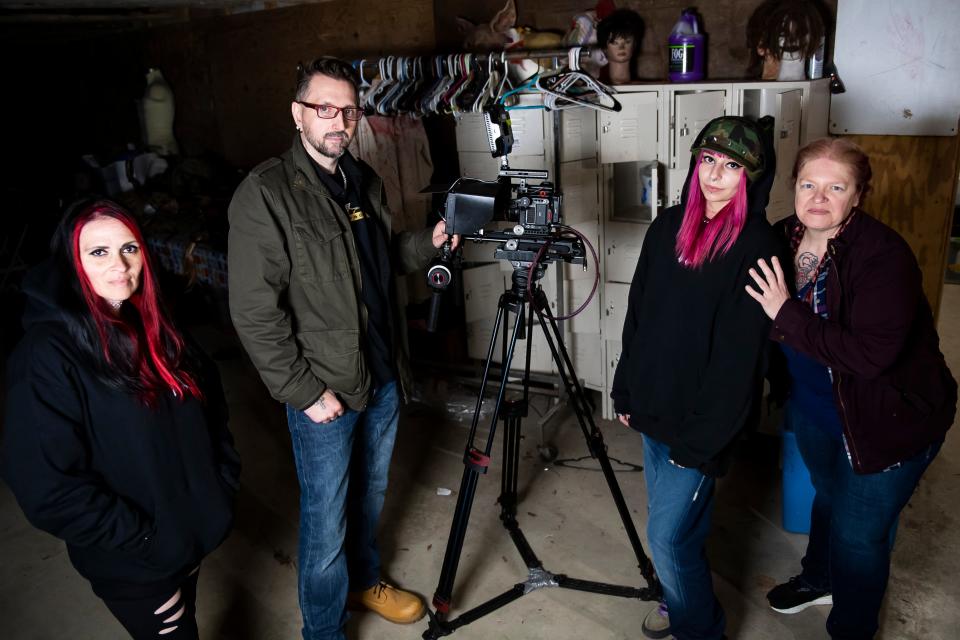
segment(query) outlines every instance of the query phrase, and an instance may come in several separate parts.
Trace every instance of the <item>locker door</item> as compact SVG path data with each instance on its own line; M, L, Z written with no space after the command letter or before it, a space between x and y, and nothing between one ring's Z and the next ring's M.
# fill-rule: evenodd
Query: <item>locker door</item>
M602 353L602 340L599 334L576 334L571 337L568 345L567 345L576 374L588 388L603 389L605 376Z
M602 319L604 323L603 332L608 339L621 339L627 311L630 284L608 282L603 284L604 290L604 315Z
M585 108L574 108L554 112L553 117L561 119L560 132L560 161L565 162L596 157L598 143L597 136L597 115L594 110ZM551 125L548 119L548 127Z
M582 222L596 222L599 218L599 198L597 174L598 169L595 158L565 162L561 163L562 207L561 211L564 224L571 225Z
M722 90L674 94L672 125L670 139L670 157L667 186L667 207L680 203L682 189L689 169L690 149L697 135L710 120L725 114L726 91Z
M615 411L613 406L613 402L608 393L612 388L614 376L622 351L622 344L619 340L606 340L605 345L606 349L605 358L606 387L604 395L603 414L603 418L609 420L615 420Z
M605 263L605 278L607 282L631 283L642 248L643 243L649 224L607 222L606 227L604 259Z
M614 163L656 159L657 153L658 91L617 94L617 98L623 107L619 113L599 112L598 116L601 163Z
M671 169L686 169L690 148L701 129L711 120L725 114L726 91L718 90L687 94L681 93L674 94L673 114L674 114L672 137L671 164Z
M513 166L513 156L530 156L541 155L545 153L544 144L544 111L540 109L517 109L507 112L509 113L514 140L513 150L511 154L511 166ZM530 106L542 104L542 97L539 93L535 95L522 95L518 104Z
M772 223L793 214L794 193L791 180L792 169L800 144L800 131L802 96L802 90L798 89L777 94L777 112L774 116L775 120L774 140L777 163L776 176L771 192L767 212L768 218Z
M593 279L576 279L564 281L566 303L564 309L564 314L569 314L581 307L585 302L592 292L594 293L588 305L578 314L567 321L572 334L595 334L599 336L601 331L599 294L599 290L593 291L594 281Z

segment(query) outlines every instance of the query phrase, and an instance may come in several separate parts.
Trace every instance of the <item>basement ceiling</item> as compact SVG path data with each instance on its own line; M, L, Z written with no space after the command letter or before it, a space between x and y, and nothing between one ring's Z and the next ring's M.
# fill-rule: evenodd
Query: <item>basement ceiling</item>
M234 11L245 11L269 9L301 4L310 4L329 0L202 0L191 2L180 0L38 0L19 1L0 0L0 8L28 15L34 13L41 15L46 12L58 12L66 14L72 11L128 11L132 12L146 10L195 8Z
M221 15L267 10L297 5L327 2L331 0L203 0L188 2L181 0L0 0L0 37L8 44L53 40L74 39L129 31Z

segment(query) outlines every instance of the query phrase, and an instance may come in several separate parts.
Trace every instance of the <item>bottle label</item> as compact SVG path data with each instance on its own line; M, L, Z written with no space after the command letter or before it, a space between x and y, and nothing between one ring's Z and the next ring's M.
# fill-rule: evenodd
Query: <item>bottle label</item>
M688 73L692 71L695 45L691 44L681 44L677 45L669 45L670 52L669 65L669 73Z

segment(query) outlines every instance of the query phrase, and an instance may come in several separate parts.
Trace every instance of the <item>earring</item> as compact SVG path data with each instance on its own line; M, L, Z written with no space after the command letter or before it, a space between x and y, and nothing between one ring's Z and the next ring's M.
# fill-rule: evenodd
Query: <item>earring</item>
M302 132L302 128L299 124L298 126L297 124L296 129L298 132Z

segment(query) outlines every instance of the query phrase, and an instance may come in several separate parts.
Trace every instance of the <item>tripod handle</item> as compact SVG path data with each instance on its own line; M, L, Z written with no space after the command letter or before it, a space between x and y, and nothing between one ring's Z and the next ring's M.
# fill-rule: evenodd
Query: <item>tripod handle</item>
M427 331L431 333L435 333L437 328L441 304L442 294L442 290L434 290L432 293L431 303L427 320Z

